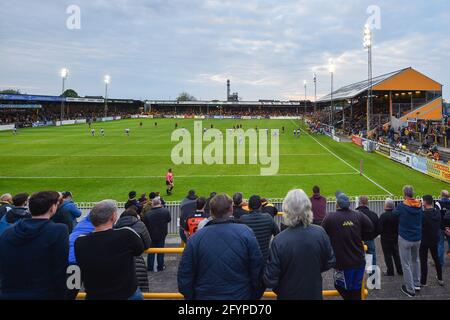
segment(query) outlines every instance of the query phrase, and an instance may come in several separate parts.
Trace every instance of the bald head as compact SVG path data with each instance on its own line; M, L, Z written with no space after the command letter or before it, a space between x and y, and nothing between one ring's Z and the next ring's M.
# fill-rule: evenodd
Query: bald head
M449 199L450 198L450 194L448 190L442 190L441 193L441 197L447 199Z
M1 202L10 203L11 205L12 201L12 195L8 193L4 194L0 196L0 200Z
M366 196L360 196L358 200L360 206L367 206L368 204L368 197Z

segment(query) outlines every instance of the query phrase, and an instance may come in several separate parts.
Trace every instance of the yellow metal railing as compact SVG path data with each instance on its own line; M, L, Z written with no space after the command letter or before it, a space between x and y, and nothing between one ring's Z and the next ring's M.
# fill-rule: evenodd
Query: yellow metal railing
M162 299L166 300L179 299L184 299L184 296L180 293L149 293L147 292L143 294L144 299ZM145 251L145 253L150 254L150 253L157 254L182 254L184 250L184 247L166 248L151 248ZM322 293L323 297L339 297L340 295L337 290L323 290ZM276 298L277 296L274 292L268 291L263 294L263 298ZM368 295L368 291L363 284L361 291L361 297L364 301ZM75 299L80 300L85 299L86 293L80 292ZM365 251L367 251L367 247L365 244L364 247ZM365 284L365 276L362 283Z

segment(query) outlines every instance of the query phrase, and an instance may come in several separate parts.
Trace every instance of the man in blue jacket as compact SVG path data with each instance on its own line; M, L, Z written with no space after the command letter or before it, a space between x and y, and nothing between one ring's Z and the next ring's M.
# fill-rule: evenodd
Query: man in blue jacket
M263 259L257 240L251 229L245 225L237 223L231 218L232 212L232 200L228 195L218 194L210 202L211 214L213 218L206 226L195 233L188 241L178 269L178 288L187 300L238 300L259 299L263 294L262 277Z
M68 249L69 249L67 226L55 223L49 219L55 214L60 196L59 192L48 191L33 194L29 200L29 207L32 217L20 220L16 225L6 230L0 238L0 266L2 282L2 291L0 295L0 299L13 299L17 300L30 299L65 299L67 292L66 278Z
M420 261L419 252L422 235L422 223L423 213L421 201L414 199L414 191L412 186L405 186L403 189L404 201L398 205L394 212L394 214L399 216L399 236L398 241L399 249L403 272L403 279L404 283L401 288L402 292L409 297L415 297L416 291L420 291L421 287L420 282Z
M72 222L74 228L77 224L77 218L81 217L82 213L73 201L72 197L72 193L68 191L64 191L66 192L62 192L63 199L64 201L58 209L58 213L60 212L63 214L68 216Z

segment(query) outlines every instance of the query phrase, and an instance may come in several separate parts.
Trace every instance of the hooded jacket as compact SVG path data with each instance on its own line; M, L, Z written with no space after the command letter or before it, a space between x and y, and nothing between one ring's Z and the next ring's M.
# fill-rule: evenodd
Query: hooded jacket
M151 244L151 240L148 232L146 227L144 223L135 217L131 216L123 216L115 224L114 228L117 229L125 227L129 227L133 229L141 238L143 242L144 249L148 249ZM147 267L144 259L142 256L143 255L135 257L135 266L137 282L138 286L142 292L149 292L149 284L148 280Z
M67 292L66 280L67 260L69 248L68 233L67 226L60 224L56 224L52 221L47 219L25 219L20 221L14 226L6 230L0 238L0 267L2 278L2 292L0 299L65 299Z
M13 209L14 207L14 206L6 202L4 202L0 201L0 219L9 211Z
M78 208L75 203L71 200L67 200L69 201L65 201L58 209L58 212L56 213L60 212L69 216L72 222L72 223L74 227L77 223L77 218L81 217L82 213Z
M422 235L422 223L423 211L421 205L421 201L414 199L406 199L398 205L393 213L399 216L399 236L407 241L416 242L421 241Z
M322 196L319 194L314 194L310 199L312 206L313 217L314 221L321 221L325 218L326 214L326 208L327 202L326 198Z
M6 213L6 221L11 224L14 223L18 222L19 220L27 218L31 218L31 215L27 208L23 207L14 207Z
M423 213L422 228L422 244L430 246L434 246L438 244L440 235L441 225L441 215L440 211L435 208L425 209Z
M94 231L95 228L89 219L89 215L84 218L78 223L69 237L69 263L72 264L77 264L77 263L74 250L74 245L75 241L78 237L82 235L86 235Z
M189 214L194 213L196 210L196 201L197 197L195 195L191 196L188 196L181 201L180 206L180 218L179 224L181 229L186 229L186 220Z

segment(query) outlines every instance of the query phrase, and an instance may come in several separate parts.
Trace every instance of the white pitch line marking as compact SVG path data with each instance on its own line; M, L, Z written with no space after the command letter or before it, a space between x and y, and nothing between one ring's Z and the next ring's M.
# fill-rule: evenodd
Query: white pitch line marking
M359 170L354 167L346 161L333 152L328 148L321 143L315 138L306 131L305 130L301 128L301 129L305 134L311 138L326 150L335 157L340 160L348 166L354 170L359 174L360 173ZM376 182L365 174L362 174L363 178L364 177L379 188L386 192L390 195L392 195L392 193L388 190Z

